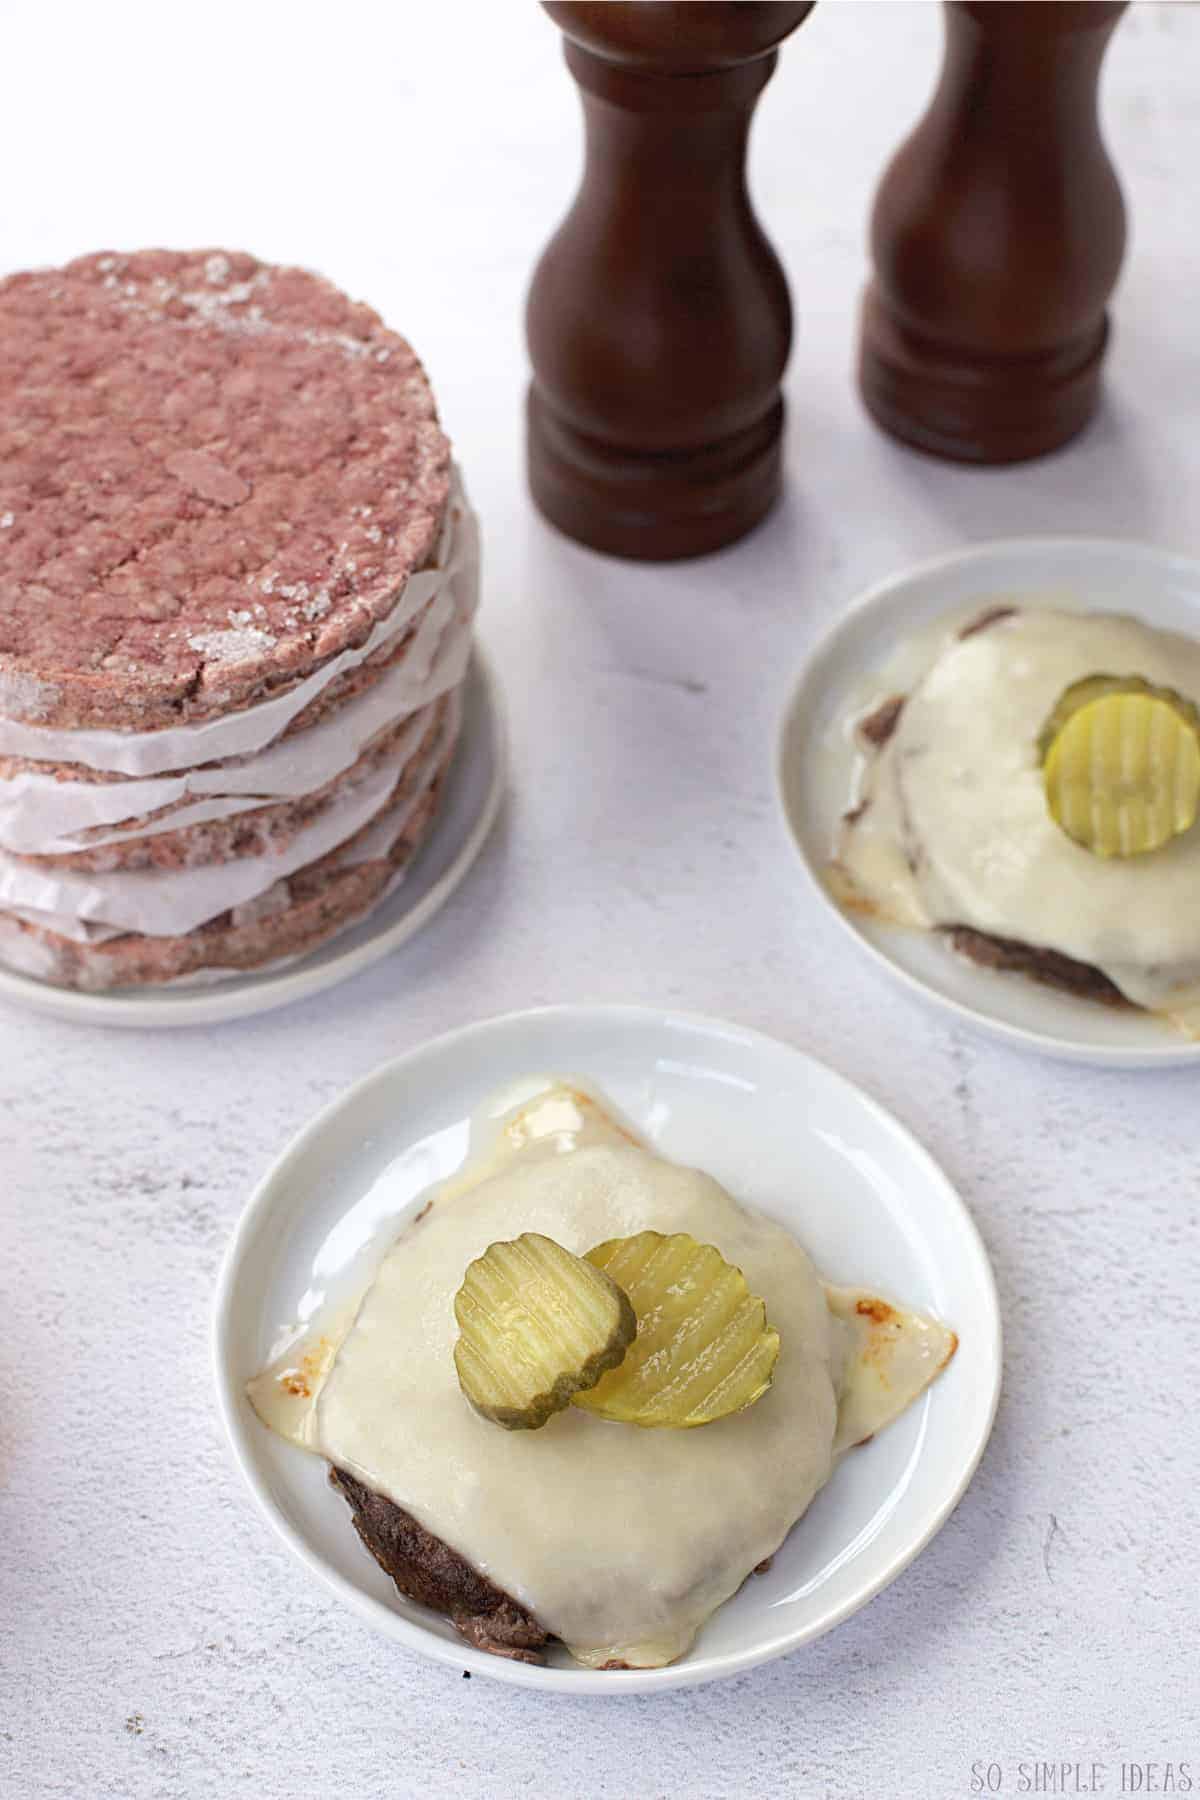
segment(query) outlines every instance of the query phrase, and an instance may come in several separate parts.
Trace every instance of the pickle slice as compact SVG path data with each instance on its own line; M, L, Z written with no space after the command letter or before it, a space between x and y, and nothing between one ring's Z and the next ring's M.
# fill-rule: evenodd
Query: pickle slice
M1200 734L1191 708L1174 694L1129 683L1088 699L1069 714L1050 744L1042 772L1050 815L1071 838L1101 857L1131 857L1156 850L1194 825L1200 805Z
M1172 703L1182 716L1200 733L1200 708L1172 689L1155 686L1139 676L1120 677L1097 672L1071 684L1061 695L1041 732L1038 743L1040 761L1044 763L1055 739L1063 728L1078 711L1095 700L1113 695L1140 694Z
M460 1385L469 1402L482 1416L510 1430L536 1429L620 1363L637 1332L637 1319L629 1299L606 1273L541 1234L525 1233L513 1241L495 1243L469 1266L453 1305L460 1332L453 1354Z
M707 1424L752 1405L769 1388L780 1347L779 1334L767 1326L764 1300L750 1294L744 1275L713 1248L683 1233L668 1236L648 1230L631 1237L607 1241L588 1252L588 1259L618 1282L632 1302L638 1321L637 1337L622 1362L591 1389L574 1397L574 1404L603 1417L647 1427L691 1428Z

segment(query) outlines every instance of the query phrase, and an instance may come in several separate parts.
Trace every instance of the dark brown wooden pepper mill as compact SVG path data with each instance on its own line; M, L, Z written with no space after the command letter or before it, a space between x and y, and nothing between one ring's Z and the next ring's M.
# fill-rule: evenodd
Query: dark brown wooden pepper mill
M776 62L775 46L807 16L815 0L674 3L670 0L604 0L600 4L549 3L545 9L564 32L566 61L581 90L586 124L586 167L579 195L534 272L526 321L534 374L528 409L529 478L536 504L560 529L596 549L640 559L670 559L716 550L759 522L780 491L782 410L779 385L792 337L790 303L783 271L753 214L745 186L745 153L752 109Z
M928 112L892 162L878 192L871 229L875 274L864 301L860 379L865 405L886 431L931 454L971 462L1002 463L1036 456L1062 445L1083 427L1095 407L1108 329L1106 306L1120 267L1126 235L1121 190L1099 133L1097 91L1101 61L1127 0L950 0L945 10L946 48L941 80Z

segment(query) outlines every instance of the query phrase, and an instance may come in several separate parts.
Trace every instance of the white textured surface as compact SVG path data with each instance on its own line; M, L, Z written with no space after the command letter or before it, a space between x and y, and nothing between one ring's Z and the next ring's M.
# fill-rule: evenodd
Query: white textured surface
M977 1760L1003 1764L1003 1792L1018 1792L1019 1760L1098 1761L1118 1793L1121 1762L1200 1760L1195 1678L1197 1521L1197 1107L1194 1075L1129 1078L1024 1060L946 1028L875 974L805 896L771 804L770 737L795 662L829 611L897 562L1012 529L1124 531L1200 552L1200 379L1195 356L1198 12L1178 5L1136 7L1114 41L1106 85L1108 128L1132 204L1133 253L1118 297L1108 407L1085 441L1043 467L957 472L902 453L864 423L849 380L865 210L883 159L923 103L938 55L933 6L823 4L792 41L761 108L754 158L755 194L791 274L797 307L788 502L750 543L702 566L644 569L604 563L550 534L526 505L521 477L522 293L530 263L567 200L577 160L577 106L548 21L533 6L465 7L287 5L41 9L25 0L5 8L0 165L0 256L12 268L106 245L228 243L314 264L381 307L427 357L486 529L483 633L507 682L514 727L515 797L468 885L417 942L340 990L261 1021L172 1036L91 1032L5 1012L0 1018L4 1524L0 1529L0 1791L25 1796L438 1795L911 1797L958 1800ZM206 1316L218 1257L247 1189L314 1107L391 1053L467 1018L547 999L658 999L725 1013L799 1042L863 1083L923 1137L968 1194L997 1264L1009 1338L1007 1388L994 1438L972 1490L930 1551L864 1613L818 1645L734 1683L658 1700L546 1702L399 1655L313 1589L253 1513L219 1440L210 1399Z

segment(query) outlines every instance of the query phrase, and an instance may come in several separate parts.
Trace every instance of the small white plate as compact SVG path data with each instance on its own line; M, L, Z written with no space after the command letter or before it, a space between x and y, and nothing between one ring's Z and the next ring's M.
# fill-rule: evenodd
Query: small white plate
M214 1308L214 1360L219 1403L236 1459L267 1520L309 1570L379 1631L435 1660L529 1687L574 1694L661 1691L738 1673L808 1642L846 1618L898 1575L942 1525L970 1480L991 1430L1001 1380L1001 1328L993 1278L980 1237L960 1198L928 1155L889 1114L831 1070L765 1036L719 1021L634 1007L566 1006L504 1016L444 1036L375 1072L326 1109L292 1144L252 1196L224 1261ZM742 1199L788 1224L832 1281L861 1284L941 1317L960 1333L958 1354L922 1400L868 1445L847 1457L772 1561L708 1622L689 1656L665 1670L592 1672L555 1653L545 1668L504 1660L470 1648L444 1619L402 1598L357 1541L345 1502L328 1485L324 1464L273 1435L252 1414L243 1387L302 1319L393 1239L423 1189L461 1165L471 1112L515 1077L554 1073L590 1080L667 1156L706 1168Z
M68 1021L123 1027L170 1027L209 1024L261 1013L313 995L363 970L404 943L436 913L460 884L483 847L499 808L507 776L507 739L501 695L492 670L476 644L463 688L464 705L461 733L435 822L401 883L366 919L295 963L272 972L237 975L210 985L125 989L96 994L76 992L0 968L0 997Z
M906 640L944 616L964 616L994 601L1015 600L1079 611L1119 611L1136 615L1150 624L1200 637L1200 562L1133 542L1069 537L1012 539L982 544L916 566L874 586L843 614L806 661L785 711L777 747L776 776L785 823L817 892L857 943L918 994L939 1004L953 1016L1027 1050L1098 1065L1145 1069L1200 1061L1200 1044L1185 1039L1164 1022L1135 1011L1114 1010L1041 987L1026 977L975 968L931 933L897 928L841 909L823 881L838 821L848 804L854 751L837 733L835 721L863 703L871 678Z

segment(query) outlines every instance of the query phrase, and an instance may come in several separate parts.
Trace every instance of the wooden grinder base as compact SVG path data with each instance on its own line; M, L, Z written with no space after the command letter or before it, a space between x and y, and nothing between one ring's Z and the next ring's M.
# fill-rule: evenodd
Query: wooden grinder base
M1080 341L1041 356L958 359L943 347L905 333L872 283L863 299L860 389L864 403L876 422L892 436L930 455L965 463L1002 464L1037 458L1061 447L1083 430L1096 407L1108 330L1107 316Z
M527 402L529 485L538 508L558 529L590 547L612 555L639 560L673 560L713 552L743 537L760 522L779 496L782 480L783 403L779 400L757 425L719 444L686 451L639 454L592 440L555 414L533 384Z

